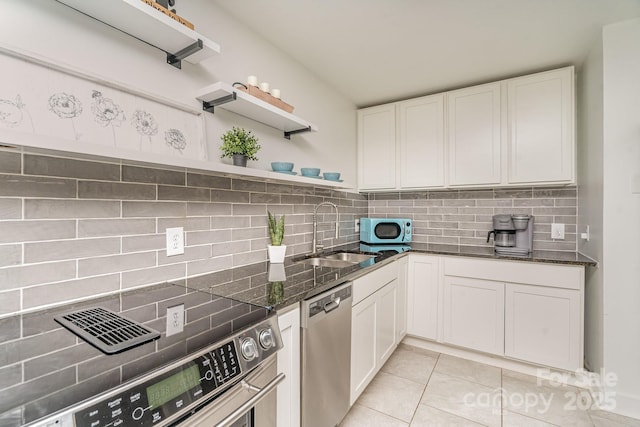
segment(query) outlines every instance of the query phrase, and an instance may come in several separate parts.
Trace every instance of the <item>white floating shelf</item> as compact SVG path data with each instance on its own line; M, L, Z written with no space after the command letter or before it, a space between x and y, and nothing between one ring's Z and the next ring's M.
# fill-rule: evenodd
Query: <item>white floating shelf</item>
M284 131L286 138L295 133L318 130L317 126L251 95L242 91L236 89L230 85L222 82L218 82L201 89L196 95L196 99L203 101L203 109L213 113L214 108L221 108L254 120L274 128Z
M117 160L129 164L136 164L184 169L190 171L211 172L236 177L256 178L270 182L284 182L294 184L310 184L355 192L354 185L341 182L280 173L267 170L235 166L217 161L200 160L154 153L131 150L106 145L81 143L74 141L13 131L0 128L0 145L20 149L24 147L27 151L29 147L67 153L80 154L82 158L94 159L98 161L109 160L107 161Z
M179 63L181 59L195 64L220 52L220 45L204 37L140 0L56 0L61 3L153 46L167 53L168 63L171 55L176 56L177 65L171 64L180 68ZM198 51L198 44L202 45Z

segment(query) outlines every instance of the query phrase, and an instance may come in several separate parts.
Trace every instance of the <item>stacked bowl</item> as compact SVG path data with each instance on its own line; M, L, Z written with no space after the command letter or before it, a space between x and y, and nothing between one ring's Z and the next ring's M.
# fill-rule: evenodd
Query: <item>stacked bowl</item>
M320 175L320 168L301 168L301 175L307 177L320 178L319 173Z
M272 162L271 165L273 171L276 172L290 174L295 175L296 173L292 171L294 166L294 164L290 162Z

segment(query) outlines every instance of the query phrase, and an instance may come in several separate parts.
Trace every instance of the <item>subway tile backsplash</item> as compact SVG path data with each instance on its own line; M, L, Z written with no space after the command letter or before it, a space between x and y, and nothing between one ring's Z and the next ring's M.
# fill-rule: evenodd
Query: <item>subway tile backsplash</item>
M267 259L268 236L266 222L267 210L286 217L287 256L311 252L313 207L320 202L329 201L339 205L341 237L334 241L332 224L336 220L329 209L319 211L319 232L326 247L358 241L353 220L364 216L410 217L414 224L414 241L444 245L492 246L485 240L495 213L526 213L535 215L534 249L576 251L577 189L573 187L427 191L357 194L316 186L255 179L167 167L127 164L115 159L100 159L45 150L0 149L0 317L54 303L162 282L224 271L233 267L263 262ZM164 231L169 227L183 227L185 231L185 254L166 257ZM550 233L552 222L565 223L565 240L552 241ZM236 285L251 287L241 281Z
M286 232L287 256L311 252L313 206L323 201L332 201L339 206L341 231L339 240L334 240L332 224L336 217L323 208L319 213L319 233L326 247L358 241L358 236L354 230L354 220L367 214L367 196L310 185L262 181L226 175L136 164L125 164L117 159L104 159L45 150L25 148L23 153L20 149L0 149L0 317L60 302L209 273L266 261L268 238L266 223L267 211L286 215ZM185 254L167 258L164 230L169 227L183 227L185 231Z
M530 187L514 189L429 191L374 193L369 195L369 216L382 217L406 217L413 220L413 240L417 242L445 245L458 245L491 247L494 241L487 242L487 234L492 228L492 218L493 214L514 213L530 214L535 216L533 250L576 251L577 188L572 187L544 188ZM565 240L551 240L551 224L555 222L565 224Z

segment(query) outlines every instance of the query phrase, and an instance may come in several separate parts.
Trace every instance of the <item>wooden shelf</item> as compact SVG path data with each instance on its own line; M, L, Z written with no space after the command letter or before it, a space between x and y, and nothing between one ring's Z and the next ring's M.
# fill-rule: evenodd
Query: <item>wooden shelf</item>
M167 62L179 68L182 59L188 62L195 64L220 52L220 45L204 37L140 0L56 0L61 3L153 46L167 53Z
M196 95L197 99L203 102L203 109L213 113L215 108L221 108L254 120L274 128L284 131L284 136L289 139L290 135L295 133L318 130L317 126L306 121L292 114L278 108L264 101L237 89L228 84L222 82L218 82L201 89Z

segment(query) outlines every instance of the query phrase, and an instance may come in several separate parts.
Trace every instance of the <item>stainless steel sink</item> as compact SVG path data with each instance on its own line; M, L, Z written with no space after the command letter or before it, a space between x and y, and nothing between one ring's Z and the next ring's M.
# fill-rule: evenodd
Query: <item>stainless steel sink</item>
M348 252L340 252L336 253L323 255L316 255L297 261L299 263L321 267L342 268L352 266L375 257L375 255L360 254Z
M311 257L313 258L308 258L298 261L299 263L321 267L342 268L351 266L355 265L355 263L347 261L336 259L330 259L319 257Z
M339 260L354 263L359 263L370 259L375 257L375 255L361 254L346 252L338 252L338 253L322 256L323 259Z

